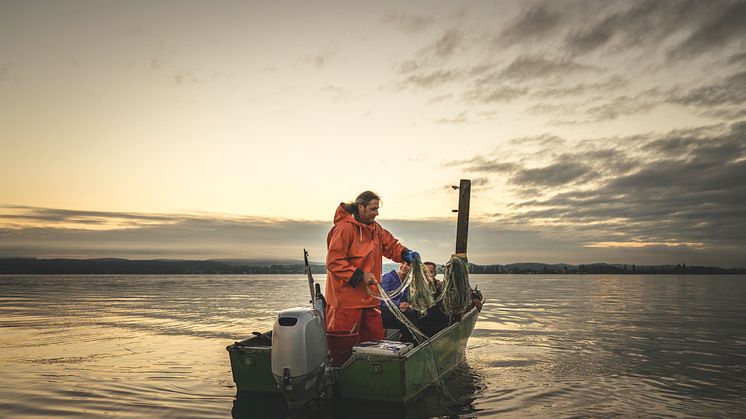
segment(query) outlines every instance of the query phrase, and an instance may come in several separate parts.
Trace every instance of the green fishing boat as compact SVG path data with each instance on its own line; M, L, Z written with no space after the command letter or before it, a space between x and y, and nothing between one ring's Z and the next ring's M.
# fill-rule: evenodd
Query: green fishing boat
M387 330L387 340L368 344L362 343L353 347L351 356L338 366L332 362L326 336L323 319L323 297L318 284L314 284L309 268L308 274L313 307L287 309L279 313L273 331L262 333L254 332L254 336L228 346L233 378L239 393L271 393L282 394L291 406L300 406L315 398L354 400L371 400L396 403L405 403L429 386L440 381L444 375L465 360L467 342L475 326L483 298L470 306L451 324L415 346L395 341L398 330ZM459 212L455 257L465 259L469 204L470 181L462 180L460 185Z
M399 403L405 402L436 381L454 367L465 360L467 342L474 328L479 312L475 306L458 322L447 327L409 351L401 355L354 353L341 367L333 369L335 380L333 391L334 397L349 399L378 400ZM280 387L273 377L271 369L271 345L266 338L272 335L270 331L263 336L256 336L228 346L234 381L239 392L253 392L280 393Z

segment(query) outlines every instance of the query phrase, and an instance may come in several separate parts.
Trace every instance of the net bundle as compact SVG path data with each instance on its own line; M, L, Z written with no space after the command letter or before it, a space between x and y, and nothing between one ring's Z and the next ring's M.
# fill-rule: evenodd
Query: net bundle
M420 257L416 256L412 265L411 271L412 279L409 292L409 302L411 307L419 312L421 317L426 315L428 309L434 306L437 302L435 297L436 289L434 282L427 273Z
M444 267L444 274L443 291L441 295L443 309L444 313L450 316L462 314L468 310L471 304L471 290L468 275L468 267L466 258L458 254L452 256L450 260Z

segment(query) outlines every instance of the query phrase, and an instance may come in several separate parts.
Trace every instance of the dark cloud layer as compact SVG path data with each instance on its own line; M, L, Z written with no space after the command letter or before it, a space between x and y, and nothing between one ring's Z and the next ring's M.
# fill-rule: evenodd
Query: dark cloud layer
M495 215L495 221L501 225L528 226L581 236L586 243L601 242L639 242L691 247L693 252L718 258L717 253L728 254L732 265L739 258L746 261L746 225L743 221L746 205L746 121L728 126L676 131L662 135L612 139L594 139L582 143L571 152L559 152L550 142L544 155L552 156L549 163L540 167L529 167L521 160L506 162L503 156L494 160L481 157L454 163L471 172L505 179L517 196L534 196L513 203L511 213Z
M625 176L602 175L607 181L601 186L584 191L577 188L555 193L560 187L545 181L532 189L541 192L532 199L516 202L510 213L496 215L489 221L476 218L470 223L469 256L474 263L551 262L583 263L600 262L649 264L678 263L743 266L745 233L741 221L746 193L737 181L744 176L744 163L731 159L726 169L706 176L687 191L667 173L675 169L675 164L641 168ZM84 258L105 257L122 257L135 259L286 258L299 259L303 248L309 249L313 261L324 261L325 239L332 222L196 215L132 214L14 207L15 218L0 217L0 222L34 221L43 226L65 221L97 228L33 227L0 228L0 257ZM447 219L417 220L381 220L381 224L410 247L419 250L426 259L445 262L454 249L455 217ZM693 177L711 172L709 165L692 156L712 154L701 159L708 161L734 144L724 136L716 141L725 148L691 146L683 163ZM474 199L488 200L494 182L490 166L480 162L484 175L472 177ZM627 239L644 240L655 243L639 248L586 247L589 243ZM495 166L501 173L522 173L517 163L513 168ZM111 229L102 227L129 219L130 227ZM515 187L530 190L530 186L516 182ZM651 177L661 177L661 183L649 181ZM673 237L678 244L662 244ZM704 242L703 248L690 242Z
M16 215L0 215L0 220L6 224L19 221L28 221L47 226L62 223L55 227L20 226L0 228L0 256L75 257L128 257L132 258L155 257L194 258L225 257L266 257L293 256L293 251L304 247L317 249L317 255L323 246L327 226L323 223L302 221L253 218L230 218L206 215L160 215L96 212L38 208L23 208L15 207ZM123 226L121 220L127 220Z
M525 80L547 78L565 77L572 74L586 72L594 69L594 67L576 62L572 60L564 58L552 58L528 55L522 55L517 58L500 73L500 79L515 80Z
M675 57L684 57L701 54L716 49L720 49L728 45L731 41L742 42L746 34L746 2L742 1L725 2L727 1L713 2L693 1L685 3L686 9L689 13L697 13L698 9L709 6L711 9L713 4L717 7L717 14L709 19L704 19L692 34L673 51L671 55Z
M515 171L512 175L510 181L514 184L530 186L549 186L566 185L580 182L584 179L596 175L591 166L582 163L570 161L560 161L540 168L523 168Z
M742 107L746 104L746 70L732 75L718 82L693 89L681 96L674 96L671 101L686 105L690 105L702 108L709 108L726 105L734 105Z
M700 19L705 20L712 12L714 8L714 2L697 1L661 1L650 0L638 2L612 3L620 9L609 7L607 14L599 13L600 18L595 20L588 26L577 31L569 33L565 40L567 49L578 54L586 54L601 48L610 47L616 50L622 50L645 45L657 44L666 38L674 35L679 32L688 30L692 25L696 25Z
M632 48L653 48L664 47L665 41L676 40L670 51L671 56L691 56L704 53L714 48L721 48L732 42L738 42L743 35L746 25L745 3L740 1L673 0L669 1L645 0L634 1L597 2L593 1L544 1L533 4L501 31L498 39L503 46L550 40L560 38L564 50L575 55L587 54L602 49L620 52Z
M452 101L460 101L471 110L476 107L512 106L520 100L530 114L551 116L557 125L571 125L609 121L655 111L662 105L674 105L687 108L693 113L731 122L744 117L744 78L739 64L743 62L746 32L746 1L655 0L613 1L526 1L524 8L506 22L487 30L486 34L468 26L453 26L432 36L412 58L403 60L396 86L416 90L438 89L438 94ZM698 65L687 65L698 60L712 62L706 74L698 74Z
M561 15L557 12L550 10L547 4L541 4L530 8L527 12L513 21L498 35L497 40L499 44L505 46L523 42L534 39L539 39L550 35L560 28L561 23Z

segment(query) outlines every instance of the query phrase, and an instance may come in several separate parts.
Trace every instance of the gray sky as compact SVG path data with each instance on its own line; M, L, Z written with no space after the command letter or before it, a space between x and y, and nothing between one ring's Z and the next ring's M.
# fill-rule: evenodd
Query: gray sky
M311 248L313 260L323 260L325 239L336 204L370 188L385 198L379 222L427 258L443 262L453 249L457 195L448 186L465 177L473 180L470 258L476 263L549 262L679 263L745 267L746 253L746 106L746 1L653 1L317 2L175 2L2 1L0 9L0 256L175 258L259 257L298 258L303 247Z

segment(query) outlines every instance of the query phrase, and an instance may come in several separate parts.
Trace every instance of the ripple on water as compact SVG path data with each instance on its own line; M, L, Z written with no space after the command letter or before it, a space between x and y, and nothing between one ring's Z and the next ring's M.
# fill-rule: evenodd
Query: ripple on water
M423 393L401 412L371 407L372 417L610 417L684 417L741 416L746 409L746 307L746 277L543 276L479 275L472 277L488 299L468 345L467 362L446 378L451 400L434 390ZM268 398L252 401L236 396L225 346L256 331L270 331L278 309L307 304L305 277L263 276L84 276L44 277L2 277L0 292L0 395L3 416L52 417L229 417L251 417L262 411L273 413Z

